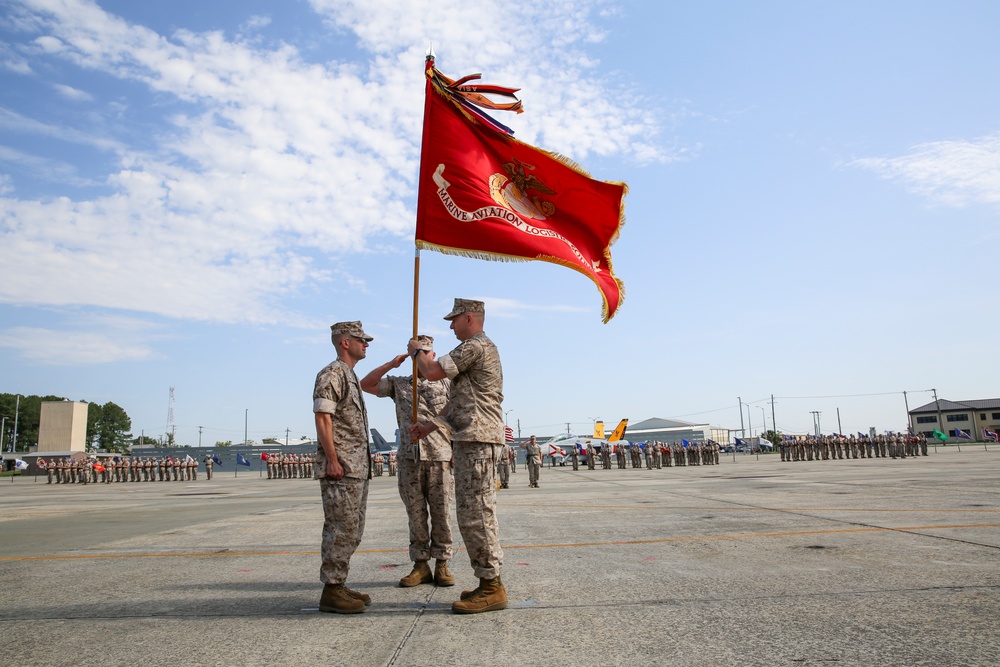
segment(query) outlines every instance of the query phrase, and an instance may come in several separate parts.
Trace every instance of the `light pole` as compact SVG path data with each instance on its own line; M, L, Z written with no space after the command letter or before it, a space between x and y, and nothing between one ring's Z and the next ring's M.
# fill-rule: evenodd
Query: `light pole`
M16 397L16 403L14 423L14 431L12 441L11 452L16 452L17 430L18 424L19 406L19 402L20 396L19 393Z
M506 425L507 427L508 423L507 415L515 410L511 409L504 412L505 427Z
M759 410L760 408L762 412L762 423L761 436L766 430L766 414L765 410L762 406L758 406Z

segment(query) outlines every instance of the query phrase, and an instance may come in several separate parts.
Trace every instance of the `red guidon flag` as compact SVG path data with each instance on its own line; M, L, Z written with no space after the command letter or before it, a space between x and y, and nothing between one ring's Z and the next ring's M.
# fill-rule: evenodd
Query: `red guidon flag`
M563 157L515 140L508 129L480 111L478 107L520 112L520 101L498 105L484 96L482 92L514 98L515 89L465 84L480 77L476 74L454 82L438 72L428 58L423 140L419 180L416 247L475 258L505 261L539 260L570 267L595 281L603 298L603 322L612 319L624 297L623 283L613 274L610 250L624 223L625 184L594 180L576 164Z

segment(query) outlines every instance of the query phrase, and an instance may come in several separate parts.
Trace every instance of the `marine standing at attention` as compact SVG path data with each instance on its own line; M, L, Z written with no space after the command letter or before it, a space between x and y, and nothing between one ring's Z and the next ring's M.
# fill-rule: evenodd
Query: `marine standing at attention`
M331 326L331 338L338 358L318 373L313 394L313 404L318 440L316 472L319 476L324 517L321 550L320 578L324 585L319 607L320 612L359 613L371 602L370 596L347 588L344 584L348 575L350 559L360 543L363 534L371 466L368 443L368 420L361 388L354 370L356 363L365 358L368 345L373 338L365 333L359 321L337 323Z

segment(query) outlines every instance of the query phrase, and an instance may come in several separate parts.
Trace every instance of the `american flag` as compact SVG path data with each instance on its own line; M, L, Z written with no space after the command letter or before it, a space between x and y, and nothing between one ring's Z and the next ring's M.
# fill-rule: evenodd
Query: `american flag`
M509 426L505 426L505 442L510 443L515 441L513 429Z

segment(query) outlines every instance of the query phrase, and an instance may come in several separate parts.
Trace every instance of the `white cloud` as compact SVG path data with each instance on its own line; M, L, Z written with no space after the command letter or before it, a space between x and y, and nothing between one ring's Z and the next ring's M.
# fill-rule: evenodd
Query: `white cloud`
M61 161L42 158L0 144L0 163L9 163L15 165L20 173L28 173L43 179L76 186L90 186L94 183L79 176L75 166ZM8 174L5 188L0 188L0 197L14 192L14 187Z
M9 109L0 107L0 129L7 129L19 134L34 135L55 139L66 142L89 146L103 151L118 152L124 149L124 145L118 140L99 136L72 128L55 125L30 118Z
M0 331L0 347L14 348L26 359L43 364L60 365L88 365L122 361L140 361L154 358L156 354L146 341L137 341L134 333L127 330L73 330L26 327L15 327Z
M93 101L93 96L86 92L64 84L54 84L54 87L61 96L67 99L75 101Z
M959 207L975 203L1000 204L1000 133L969 141L955 140L934 142L917 145L908 154L893 158L867 158L855 160L851 164L874 171L884 178L901 184L912 192L949 205Z
M250 32L262 29L270 25L272 20L269 16L255 15L246 20L241 26L241 32Z
M107 151L118 164L102 185L113 193L75 201L63 196L37 200L0 197L0 301L18 304L69 305L86 304L200 320L261 323L306 321L280 304L305 286L353 279L316 266L315 257L366 251L412 232L414 182L419 151L423 51L431 41L447 57L442 68L456 76L481 68L492 82L522 86L529 111L513 121L522 137L581 160L589 154L626 154L642 160L664 159L661 150L644 138L655 134L656 124L634 97L624 102L583 49L602 37L592 18L606 3L558 1L511 11L502 2L314 1L313 5L337 31L353 33L371 56L370 70L356 63L312 63L288 43L272 47L215 32L178 31L169 37L127 22L86 0L24 0L18 25L27 32L19 49L37 59L104 73L147 88L163 101L159 128L142 148L108 130L133 103L124 94L96 103L108 114L93 132L76 123L35 120L13 110L0 109L0 127ZM243 28L264 28L268 20L254 16ZM8 158L28 162L28 156L8 152ZM143 354L143 348L123 348L123 354Z
M588 307L554 304L550 303L542 304L532 304L513 299L498 297L473 297L484 302L489 316L505 319L532 319L557 317L561 314L570 313L591 313L594 308Z

